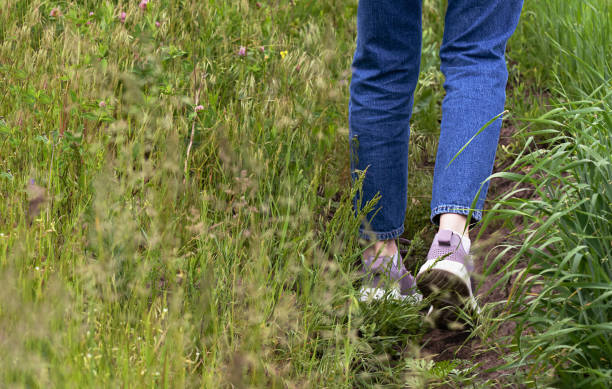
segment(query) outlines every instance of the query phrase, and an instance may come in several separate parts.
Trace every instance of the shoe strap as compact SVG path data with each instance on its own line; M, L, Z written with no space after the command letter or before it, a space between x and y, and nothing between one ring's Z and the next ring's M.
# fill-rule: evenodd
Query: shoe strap
M452 231L448 230L442 230L438 232L438 241L439 245L444 246L449 246L451 245Z

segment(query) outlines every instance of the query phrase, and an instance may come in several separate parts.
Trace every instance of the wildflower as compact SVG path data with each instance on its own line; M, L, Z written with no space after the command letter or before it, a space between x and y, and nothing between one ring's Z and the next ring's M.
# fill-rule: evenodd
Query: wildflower
M119 15L119 19L121 23L125 23L126 17L127 16L126 12L121 12L120 17Z
M50 12L50 17L57 17L61 16L61 10L58 8L53 8Z
M282 59L284 59L288 53L288 51L284 50L286 51L281 51L280 54Z
M88 25L91 25L92 24L91 20L89 20L85 23Z
M146 10L148 2L148 0L141 0L141 2L139 4L139 8L144 11L145 10Z
M261 6L262 6L260 2L256 2L256 6L257 8L261 8Z
M100 101L99 103L99 107L101 108L105 108L106 106L106 105L105 101Z
M246 48L245 46L241 46L239 49L238 54L239 56L244 57L246 56Z
M203 105L198 105L194 108L195 112L203 111L202 110L204 109Z
M155 26L159 28L161 25L162 24L158 21L156 21L155 24Z
M90 13L89 11L89 16L94 16L94 12L92 10Z
M265 52L265 47L264 46L260 46L259 50L263 53Z

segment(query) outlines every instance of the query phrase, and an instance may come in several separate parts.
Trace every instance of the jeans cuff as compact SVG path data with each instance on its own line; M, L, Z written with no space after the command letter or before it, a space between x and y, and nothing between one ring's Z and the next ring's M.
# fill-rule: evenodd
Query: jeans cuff
M473 210L468 206L452 204L446 205L439 205L432 209L430 219L434 224L439 225L439 215L447 213L451 213L458 214L467 216L472 210L470 225L474 225L475 224L482 219L482 210Z
M383 232L378 232L367 230L361 228L359 231L359 237L367 241L371 241L372 239L381 241L382 240L389 240L398 238L402 234L404 230L404 226L402 223L402 226L398 228L391 231Z

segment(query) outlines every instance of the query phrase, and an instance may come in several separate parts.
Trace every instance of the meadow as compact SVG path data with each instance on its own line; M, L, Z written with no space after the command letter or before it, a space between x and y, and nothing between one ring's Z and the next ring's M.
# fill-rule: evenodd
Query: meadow
M390 301L362 305L357 297L360 248L356 233L361 219L353 214L350 198L359 191L359 182L351 186L348 151L348 90L355 39L357 0L206 0L94 1L0 0L0 387L55 388L112 387L257 387L274 388L337 387L478 388L501 387L606 388L612 386L612 227L611 4L606 0L526 0L520 25L508 46L507 111L485 218L474 236L479 255L481 317L472 320L471 332L432 330L421 312L428 305L410 306ZM443 28L445 0L424 0L422 64L411 126L409 207L402 249L408 268L414 270L422 263L435 229L429 221L429 203L443 89L438 54Z

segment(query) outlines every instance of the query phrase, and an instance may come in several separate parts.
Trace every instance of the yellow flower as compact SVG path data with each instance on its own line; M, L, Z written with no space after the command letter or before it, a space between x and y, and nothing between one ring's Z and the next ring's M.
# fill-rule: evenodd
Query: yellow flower
M285 51L281 51L280 54L282 59L284 59L288 53L286 50Z

